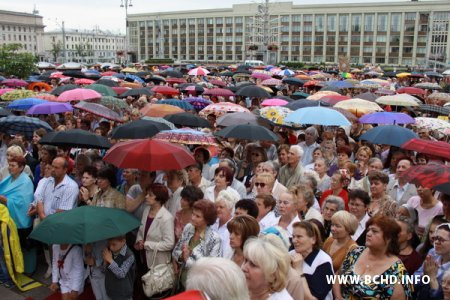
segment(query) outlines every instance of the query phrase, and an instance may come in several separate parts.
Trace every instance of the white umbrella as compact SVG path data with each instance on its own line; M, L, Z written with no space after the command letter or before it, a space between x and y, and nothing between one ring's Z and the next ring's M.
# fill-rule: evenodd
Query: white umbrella
M382 96L376 99L375 102L386 105L407 106L418 106L422 103L416 98L408 94L395 94L397 95Z

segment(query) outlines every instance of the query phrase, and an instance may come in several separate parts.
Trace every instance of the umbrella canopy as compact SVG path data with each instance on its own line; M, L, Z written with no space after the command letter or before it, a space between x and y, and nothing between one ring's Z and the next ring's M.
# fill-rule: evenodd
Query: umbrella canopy
M274 124L279 125L294 127L301 127L299 126L301 125L290 122L286 122L285 120L286 116L292 112L293 111L285 107L267 107L260 109L260 116L263 118L268 120Z
M160 75L168 77L172 77L181 78L183 77L183 74L180 72L176 70L167 70L160 72Z
M186 80L183 78L168 78L167 77L166 82L172 84L179 83L177 84L182 84L186 83Z
M27 89L31 90L35 90L33 89L37 88L42 91L43 90L47 91L48 92L52 90L52 87L48 84L44 82L32 82L34 83L30 83L27 87Z
M185 112L181 113L178 113L169 115L165 117L164 118L172 123L176 125L192 127L211 127L211 126L207 120L203 118L197 116L189 112Z
M117 96L116 92L110 87L105 85L99 84L92 84L87 86L84 88L96 91L102 95L103 96Z
M202 76L206 75L210 73L207 69L200 67L196 67L198 68L191 69L188 73L188 75L195 76Z
M146 104L140 111L143 115L151 117L164 117L171 114L179 113L184 112L184 110L176 106L165 104Z
M437 92L433 93L428 96L428 100L433 100L446 102L450 102L450 94L446 93L435 93Z
M264 80L271 79L273 75L259 72L253 72L251 75L252 79L253 78Z
M82 101L78 103L74 106L74 107L91 113L98 116L111 120L115 121L122 122L122 118L119 115L119 114L112 110L100 104Z
M127 103L124 100L120 99L110 96L102 96L100 100L100 104L113 110L116 111L124 109L129 109L129 107Z
M386 105L407 106L419 106L420 100L408 94L398 94L396 95L379 97L376 101L377 103Z
M160 100L155 103L160 104L165 104L175 106L187 111L190 111L194 109L194 107L189 103L188 102L176 99L166 99L164 100Z
M256 98L262 98L260 99L270 98L271 96L267 91L262 88L258 86L253 85L251 86L247 86L240 89L236 92L236 95L241 96Z
M140 119L152 121L165 124L166 125L171 129L176 129L176 126L172 123L168 121L161 117L152 117L144 116Z
M351 99L350 97L341 95L325 95L319 99L321 100L319 101L325 102L331 105L334 105L342 101Z
M196 111L199 111L211 104L213 103L213 102L207 99L205 99L201 97L187 97L189 98L184 98L183 101L185 101L189 103L193 106Z
M92 206L82 206L73 209L50 215L43 220L30 234L30 238L40 241L47 244L87 244L123 235L132 230L140 226L141 222L132 215L121 209Z
M110 87L119 87L119 83L113 80L107 79L101 79L97 81L96 84L104 85Z
M165 170L174 170L183 169L188 166L195 164L195 160L191 153L183 147L176 145L167 142L149 139L140 139L131 141L119 143L113 146L106 154L104 158L105 162L110 163L120 168L131 168L148 171Z
M99 99L103 96L101 94L93 90L86 89L82 88L77 88L70 90L66 91L59 95L56 101L61 102L82 101L98 99Z
M377 104L373 102L361 99L354 98L349 100L341 101L335 105L333 107L345 109L351 112L357 116L361 116L369 113L376 112L380 112L384 110Z
M139 96L146 95L150 96L154 94L147 88L132 88L134 89L130 89L121 94L120 93L120 98L124 98L130 96Z
M53 131L52 127L47 123L36 118L29 117L25 116L8 116L0 119L0 132L6 133L10 135L14 135L18 133L24 134L27 139L31 140L34 131L40 128L43 128L48 131Z
M189 128L182 128L180 129L168 130L162 131L155 135L153 139L158 140L179 144L192 145L216 145L217 147L217 142L215 138L212 134L199 131Z
M205 117L210 114L215 114L216 116L220 116L227 113L232 112L244 112L251 113L248 109L241 106L237 104L229 102L218 102L220 103L215 103L208 106L199 112L199 115Z
M281 99L273 98L272 99L268 99L264 100L261 104L261 106L283 106L289 103L290 102Z
M203 95L218 96L228 97L236 95L230 90L221 88L214 88L212 89L207 89L203 94Z
M273 78L269 78L271 79L267 79L261 82L261 85L268 86L277 86L282 84L283 82L281 80Z
M424 95L426 94L425 90L415 87L401 87L403 88L399 88L397 91L398 94L402 94L404 93L412 95Z
M329 126L347 126L352 124L340 112L323 107L306 107L297 110L289 114L285 119L286 122L290 122L298 124L307 124Z
M224 81L215 79L216 80L212 80L208 83L212 83L210 84L220 87L226 87L227 85Z
M6 117L14 114L9 110L4 108L0 108L0 118L2 117Z
M112 131L112 138L117 139L139 139L150 138L152 137L161 131L166 130L172 129L166 124L154 121L141 119L139 120L133 121L117 127Z
M25 99L21 99L15 100L8 104L7 108L11 109L12 110L27 110L35 105L45 103L49 102L48 101L37 98L23 98Z
M68 84L66 85L59 86L53 89L50 93L57 96L61 95L64 92L70 90L77 89L80 87L74 84Z
M278 142L278 137L276 134L264 127L259 125L245 124L240 124L236 125L232 125L225 128L215 133L215 135L220 136L224 138L234 138L255 141L269 141Z
M252 113L248 112L237 112L233 113L228 113L221 116L216 120L216 124L219 126L225 127L240 124L250 124L257 125L258 123L258 117Z
M424 83L418 83L414 85L414 87L423 89L436 90L442 90L442 87L436 83L426 82L422 82Z
M289 104L285 105L285 107L294 111L295 110L306 107L325 106L329 106L329 104L324 102L318 101L309 100L305 99L301 99L290 102Z
M444 184L448 184L450 181L450 165L428 164L426 165L422 165L412 166L408 171L403 174L403 178L408 182L427 188L432 188L438 185Z
M20 79L6 79L2 81L1 80L1 84L5 86L14 88L19 87L24 87L28 86L28 82L25 81Z
M444 158L448 161L450 161L450 144L445 142L436 141L420 139L414 138L401 145L401 148L427 154Z
M80 85L89 85L94 83L95 81L95 80L84 78L79 79L75 80L75 84Z
M179 90L176 89L168 86L156 86L151 89L152 91L152 92L161 94L166 95L177 95L180 93Z
M35 105L27 110L26 114L28 115L49 114L61 113L71 111L73 111L73 107L70 104L66 103L50 102L46 102L44 103Z
M329 84L329 86L334 87L339 89L352 88L354 87L354 84L350 82L346 81L331 81L327 84Z
M77 129L71 129L71 130L56 132L49 133L42 137L39 143L61 147L91 148L100 149L109 149L111 145L107 138L100 136L85 130Z
M419 128L425 128L429 130L437 130L442 131L446 129L450 128L450 123L441 119L424 117L416 117L415 119L416 121L415 126Z
M11 101L19 99L34 97L36 94L35 92L28 90L24 90L18 89L20 90L15 90L9 91L1 95L1 99L7 101Z
M406 142L413 138L417 138L418 137L416 133L409 129L395 125L382 125L369 130L358 138L361 140L366 140L372 143L377 144L382 144L391 145L399 147Z
M385 124L389 125L402 124L410 124L415 123L415 119L410 116L404 113L388 112L374 112L376 113L367 114L359 118L359 122L365 124Z
M282 78L282 82L286 84L298 86L304 86L302 85L306 82L298 78L294 77L288 77L283 79Z
M440 106L436 105L424 104L422 105L420 105L416 110L424 112L431 112L436 113L442 115L450 115L450 108Z
M13 88L3 88L1 89L0 90L0 96L1 96L6 93L8 92L15 91L15 89ZM3 100L5 100L4 98Z
M378 98L379 98L379 96L373 93L367 92L366 93L362 93L355 96L355 98L361 99L373 102Z

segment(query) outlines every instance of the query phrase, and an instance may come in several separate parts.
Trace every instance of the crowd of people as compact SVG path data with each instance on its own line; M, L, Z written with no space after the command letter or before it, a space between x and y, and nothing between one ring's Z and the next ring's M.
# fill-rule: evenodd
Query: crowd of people
M2 132L0 151L0 282L3 286L23 288L18 272L32 277L38 265L47 265L46 277L51 279L50 290L62 292L62 299L77 299L89 285L97 299L146 299L141 279L153 266L168 264L174 273L174 282L170 289L150 296L156 298L187 295L192 290L200 291L199 299L267 299L276 300L327 299L450 299L450 195L405 181L404 176L413 165L445 166L445 159L392 146L371 144L358 138L372 126L354 122L351 126L343 127L310 125L301 127L272 126L280 142L241 140L217 137L220 147L187 145L196 162L183 170L151 171L118 168L103 161L105 151L93 149L73 149L39 144L40 139L48 133L43 129L36 130L31 140L19 132L13 136ZM50 215L76 208L80 206L95 206L121 209L141 220L141 226L128 234L86 245L45 245L28 238L33 228ZM43 116L56 131L83 129L110 138L111 132L119 124L79 110L68 113ZM141 118L140 109L148 103L157 103L166 96L158 94L123 98L129 107L120 111L127 123ZM256 112L261 108L259 99L210 97L213 102L233 101ZM412 126L422 140L446 140L446 133ZM386 281L331 281L339 275L343 278L386 277ZM299 91L298 86L286 85L277 89L285 97ZM213 113L206 116L212 133L221 129ZM390 80L392 90L411 84L411 77L402 81ZM186 80L207 85L208 77L186 76ZM235 85L233 77L223 77L223 85ZM314 95L320 88L314 87L301 90ZM343 93L354 95L357 90L347 89ZM413 282L404 281L406 277L419 278ZM18 267L16 259L22 259L22 270ZM446 86L449 78L443 78L441 83ZM335 74L333 79L344 80ZM403 110L411 115L416 111ZM249 77L257 84L259 79Z

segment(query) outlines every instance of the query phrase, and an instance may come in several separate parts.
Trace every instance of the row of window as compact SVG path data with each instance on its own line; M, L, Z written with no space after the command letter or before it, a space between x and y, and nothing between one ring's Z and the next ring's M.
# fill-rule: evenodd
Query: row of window
M23 32L34 32L36 31L34 27L30 26L18 26L2 25L2 31L6 31Z
M36 36L25 35L7 34L2 34L2 41L7 41L9 42L16 41L23 42L21 41L27 42L25 41L32 42L36 42Z

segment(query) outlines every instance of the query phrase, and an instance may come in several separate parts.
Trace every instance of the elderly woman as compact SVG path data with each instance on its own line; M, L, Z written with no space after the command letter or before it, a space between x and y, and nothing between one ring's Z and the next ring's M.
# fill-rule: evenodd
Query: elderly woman
M277 163L281 166L279 167L286 165L287 163L287 157L289 152L290 146L286 144L283 144L279 146L277 150L278 158Z
M267 154L263 147L252 147L249 148L250 154L249 161L244 160L241 164L240 168L236 177L244 183L247 188L248 193L251 189L251 179L257 174L256 170L258 165L262 162L267 161Z
M210 226L218 233L221 238L222 242L222 247L223 257L230 258L232 251L229 242L230 235L227 228L227 224L233 216L233 209L239 198L232 194L227 191L221 191L218 196L215 203L217 211L217 219L214 225Z
M332 222L331 229L332 236L328 237L328 239L324 242L323 249L326 253L330 255L333 263L333 271L338 272L348 252L349 252L357 247L356 242L352 240L351 236L353 235L358 225L358 221L355 216L346 211L340 210L342 211L337 212L332 216L331 221Z
M314 165L314 170L318 175L318 184L317 189L321 196L322 193L326 190L330 189L331 182L331 178L327 175L328 167L324 158L319 158L315 160Z
M321 142L322 155L325 160L327 167L329 167L337 163L336 150L336 145L333 140L325 140Z
M133 185L137 183L137 169L133 169L127 168L122 171L122 179L123 179L122 183L117 186L117 190L126 196L129 190Z
M386 187L389 182L389 178L387 174L380 171L372 171L368 176L370 184L371 200L368 209L368 213L371 217L379 213L380 214L387 216L395 217L398 205L395 201L392 200L390 196L386 192Z
M24 157L24 151L21 146L13 145L9 147L8 147L6 151L6 155L7 161L8 163L13 157L17 157L20 156ZM4 179L10 175L9 167L8 165L0 169L0 181ZM29 166L25 164L23 172L32 178L33 178L33 174Z
M258 208L258 212L257 221L259 222L260 230L263 231L267 228L277 225L277 218L274 211L276 205L276 201L272 195L268 194L258 194L255 199L256 204Z
M305 294L310 294L317 299L321 299L332 300L332 285L327 282L327 276L333 275L332 260L321 248L321 237L318 227L313 223L309 221L301 221L303 222L298 222L293 225L293 231L292 242L295 248L289 253L291 254L292 266L301 274L305 277L309 290L310 291L305 290Z
M187 272L197 260L203 257L218 257L222 256L222 243L219 234L210 227L216 222L217 216L216 208L214 203L208 200L203 199L195 202L193 206L193 210L191 222L186 225L181 236L174 249L172 255L176 269L181 268L181 285L185 287Z
M259 225L256 219L250 216L244 215L232 218L227 224L227 228L229 232L229 242L232 252L231 260L235 262L239 267L244 263L243 249L245 242L251 237L256 237L259 235L260 229Z
M22 156L17 156L8 158L8 168L10 175L8 176L0 182L0 203L4 204L8 209L10 215L18 230L19 238L25 261L25 273L30 273L34 272L36 265L36 251L28 237L32 230L33 220L27 213L31 203L33 202L33 195L34 191L32 182L28 175L24 172L25 164L25 158Z
M86 204L94 206L125 209L125 199L124 195L119 192L114 188L116 185L116 178L115 174L113 170L107 167L105 167L98 172L97 177L97 183L99 190L95 195L92 200L87 200Z
M283 185L277 180L278 170L278 166L274 162L270 161L266 161L259 164L261 172L255 176L253 181L255 194L268 193L272 194L275 199L279 199L279 197L282 193L287 191L287 188ZM255 183L257 182L261 183L258 185Z
M418 292L418 299L443 299L443 291L442 286L443 276L446 271L450 269L450 223L445 223L437 226L433 240L434 244L434 248L430 249L427 256L424 261L422 266L413 274L423 277L421 276L427 275L429 279L429 283L425 283L425 280L419 284L415 285L415 288Z
M80 189L79 196L80 201L86 203L89 201L93 201L95 195L98 193L99 189L96 183L97 181L97 173L98 173L96 168L92 166L89 166L84 169L81 180L81 185Z
M322 207L322 216L324 220L323 226L324 224L325 235L324 237L325 239L329 237L331 232L331 219L333 215L337 212L345 209L345 204L341 197L330 195L325 200Z
M215 171L214 181L214 185L207 188L205 192L205 199L215 202L218 195L223 189L234 195L235 197L240 198L239 194L236 190L231 187L233 180L233 173L231 169L225 166L221 167L218 167Z
M402 277L407 274L406 268L398 257L399 250L398 239L400 228L393 218L382 215L376 215L367 222L367 226L366 247L360 247L356 248L348 254L343 263L340 273L345 276L368 276L372 278L375 276L381 276L387 278L397 277L397 282L390 280L386 282L368 282L364 281L354 282L347 282L340 285L336 283L333 289L335 294L335 299L363 299L367 297L372 299L376 298L383 299L412 299L411 290L411 286L402 281Z
M419 253L414 249L418 244L419 240L415 230L413 222L411 222L411 219L404 216L397 216L397 223L401 229L398 239L400 249L399 256L406 268L409 274L413 274L422 264L423 260Z
M246 279L251 300L257 300L264 299L273 300L278 299L289 300L293 299L286 290L287 280L289 269L290 258L288 253L284 247L281 239L273 235L267 235L259 238L249 239L244 246L244 262L241 267Z
M180 203L181 199L181 192L188 181L188 176L186 170L172 170L167 172L166 171L167 181L167 186L171 193L169 200L166 206L171 214L175 216L176 212L181 209Z
M290 237L292 237L293 228L293 224L300 221L298 214L297 208L298 204L298 199L295 194L289 190L288 192L282 194L278 202L278 208L280 216L277 218L277 222L275 225L279 226L284 229L288 231Z
M197 201L203 198L204 194L200 188L190 185L189 185L182 189L180 196L181 196L180 204L181 208L176 214L175 217L175 237L177 241L180 238L184 228L191 220L193 204Z
M312 189L308 186L304 184L300 184L302 185L297 185L290 188L289 190L294 196L297 200L297 209L298 215L300 220L306 220L315 219L319 221L319 222L323 224L323 218L320 212L313 207L315 198L314 199L314 194Z
M145 250L144 263L148 269L155 265L170 263L171 261L171 253L175 244L174 227L174 218L164 206L164 204L168 201L169 197L168 189L163 184L152 184L147 187L147 194L144 202L148 205L145 209L143 215L141 225L138 232L135 247L136 250L140 251Z
M331 195L337 196L341 197L344 201L345 205L345 207L348 211L348 193L343 187L345 178L340 171L336 171L331 177L331 180L330 189L324 191L320 199L320 204L322 208L323 204L323 203L326 198Z

